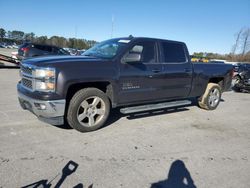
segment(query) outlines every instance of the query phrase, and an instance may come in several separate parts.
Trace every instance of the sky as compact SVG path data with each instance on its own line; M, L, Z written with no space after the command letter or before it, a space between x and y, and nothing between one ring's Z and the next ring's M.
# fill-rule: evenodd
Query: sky
M38 36L46 35L50 37L56 35L66 37L74 37L100 41L108 39L112 37L122 37L132 35L134 36L158 38L181 41L186 43L191 53L196 52L212 52L224 54L230 52L235 41L235 34L242 28L250 27L250 0L101 0L92 0L90 1L80 0L0 0L0 28L7 30L20 30L26 32L33 32ZM112 16L113 18L113 33L112 30Z

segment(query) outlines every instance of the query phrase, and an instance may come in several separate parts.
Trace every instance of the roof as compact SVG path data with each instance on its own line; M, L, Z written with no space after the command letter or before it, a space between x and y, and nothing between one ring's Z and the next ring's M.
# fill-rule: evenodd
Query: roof
M165 41L175 43L183 43L185 42L171 40L165 39L154 38L148 37L138 37L128 36L130 37L125 37L115 38L109 39L112 40L139 40L143 39L148 40L152 40Z

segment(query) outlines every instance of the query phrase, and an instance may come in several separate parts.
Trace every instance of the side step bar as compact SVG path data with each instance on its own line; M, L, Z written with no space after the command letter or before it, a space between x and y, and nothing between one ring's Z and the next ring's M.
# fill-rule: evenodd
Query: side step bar
M139 106L135 106L123 108L120 109L120 112L123 114L127 114L131 113L147 111L152 110L167 108L172 107L182 106L186 105L190 105L191 103L191 101L187 100L181 100L179 101L174 101L161 103L153 104L143 105Z

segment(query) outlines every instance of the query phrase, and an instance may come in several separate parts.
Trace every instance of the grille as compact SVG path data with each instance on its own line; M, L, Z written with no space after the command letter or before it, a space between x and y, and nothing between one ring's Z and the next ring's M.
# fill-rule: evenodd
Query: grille
M23 66L21 66L21 70L24 74L31 75L32 75L32 68L27 67Z
M22 78L22 82L21 80L23 86L27 88L32 89L33 87L32 80L24 78Z

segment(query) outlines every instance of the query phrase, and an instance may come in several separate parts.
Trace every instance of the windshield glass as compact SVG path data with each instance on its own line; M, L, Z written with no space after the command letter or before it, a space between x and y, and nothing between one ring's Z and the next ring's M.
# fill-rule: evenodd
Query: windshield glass
M93 47L83 53L82 55L88 56L92 56L97 57L110 59L116 56L130 41L130 40L112 39L110 40L104 41L100 43L99 43Z

